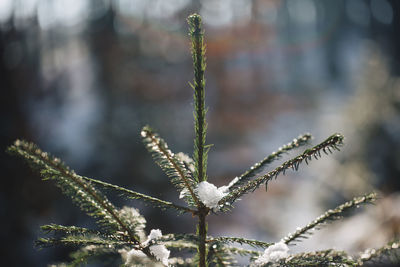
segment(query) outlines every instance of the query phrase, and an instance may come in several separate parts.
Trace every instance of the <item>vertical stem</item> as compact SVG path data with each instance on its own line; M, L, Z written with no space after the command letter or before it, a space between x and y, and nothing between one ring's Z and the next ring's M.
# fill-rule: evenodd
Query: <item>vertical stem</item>
M205 119L206 115L205 100L205 81L204 77L205 69L205 49L203 37L204 33L201 27L201 17L197 14L193 14L188 17L189 29L189 34L191 38L192 46L192 53L194 72L194 82L192 86L194 90L194 102L195 108L194 112L195 126L194 156L195 166L195 171L194 176L197 182L207 181L206 171L207 167L207 155L208 149L205 144L207 124ZM210 210L201 203L198 206L198 213L199 221L197 229L198 240L198 247L199 267L207 267L207 251L206 244L207 228L206 217Z
M206 261L207 255L206 244L207 228L206 217L208 213L207 209L201 209L199 215L198 233L199 241L198 247L199 259L199 267L206 267L207 265Z
M204 39L203 37L204 33L201 27L201 17L196 14L188 16L188 22L190 26L189 33L192 43L192 53L194 72L194 83L192 86L194 90L194 99L195 109L194 113L195 123L195 142L194 146L195 174L195 179L201 182L207 179L206 173L207 163L207 149L205 144L207 123L206 125L205 90L205 81L204 76L206 64L205 63L205 52Z

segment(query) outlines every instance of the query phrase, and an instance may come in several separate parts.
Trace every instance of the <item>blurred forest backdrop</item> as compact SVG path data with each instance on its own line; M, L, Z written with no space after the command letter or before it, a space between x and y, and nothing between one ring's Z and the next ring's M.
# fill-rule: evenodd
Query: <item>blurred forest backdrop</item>
M244 198L230 214L213 217L209 225L210 234L233 235L272 241L313 219L326 209L358 195L374 190L380 192L382 199L374 206L341 223L335 223L297 247L302 250L336 247L356 252L367 247L376 247L400 233L400 1L388 0L114 0L0 0L0 84L3 94L0 100L1 117L0 126L1 174L0 198L2 262L5 266L40 266L67 258L69 249L59 248L36 251L32 243L40 234L39 225L51 223L94 227L93 221L72 204L52 183L44 182L21 161L3 152L16 138L25 138L63 159L80 174L113 183L169 200L178 200L178 195L146 151L139 137L140 128L148 123L157 130L175 152L181 151L191 154L193 137L192 90L187 83L193 79L186 18L191 12L200 12L205 24L207 48L207 93L209 130L208 143L214 144L209 155L209 180L217 185L223 185L254 163L301 133L312 132L315 144L334 132L342 132L346 138L342 151L300 167L299 173L290 172L270 184L268 195L262 188ZM166 213L112 196L118 205L136 205L147 218L149 228L160 228L164 233L194 231L194 220L189 216L175 217L175 213Z

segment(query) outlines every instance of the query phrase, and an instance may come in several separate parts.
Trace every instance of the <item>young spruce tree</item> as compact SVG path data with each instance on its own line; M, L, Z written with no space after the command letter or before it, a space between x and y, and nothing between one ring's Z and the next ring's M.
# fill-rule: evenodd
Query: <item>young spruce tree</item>
M51 236L36 240L36 245L40 248L59 245L76 247L79 249L71 255L71 262L60 265L77 266L99 258L108 262L115 261L114 265L122 261L124 266L234 266L236 256L249 257L249 266L362 266L371 265L375 262L398 262L399 242L394 241L381 248L369 250L356 257L352 257L342 251L328 250L293 254L289 253L289 246L329 222L340 219L344 214L358 206L374 202L377 196L373 193L355 198L333 209L329 210L305 226L300 228L284 237L280 241L273 243L236 237L213 237L207 234L207 218L211 213L228 212L239 198L263 185L267 186L268 182L290 169L297 170L300 164L315 159L339 149L343 142L343 135L335 133L314 147L305 150L298 156L285 162L278 167L261 175L257 175L263 168L289 151L307 144L312 136L308 134L301 135L268 156L234 179L227 185L218 188L207 181L207 156L210 146L206 144L206 133L207 129L205 99L205 48L201 17L195 13L188 18L192 50L194 73L194 80L191 86L194 91L194 104L195 134L193 159L182 153L173 153L162 138L149 127L144 127L141 133L144 143L156 162L171 180L187 204L183 206L77 174L58 159L39 149L34 143L18 140L7 151L23 157L31 166L39 171L44 180L51 180L82 209L97 220L99 229L95 230L85 228L52 224L40 227ZM197 218L197 230L195 234L162 234L159 229L154 229L146 236L144 230L146 221L135 208L127 207L118 208L111 203L104 194L107 190L112 190L129 199L138 199L163 210L172 209L180 213L190 213ZM186 251L186 258L174 257L174 251ZM253 249L243 248L237 245L250 245Z

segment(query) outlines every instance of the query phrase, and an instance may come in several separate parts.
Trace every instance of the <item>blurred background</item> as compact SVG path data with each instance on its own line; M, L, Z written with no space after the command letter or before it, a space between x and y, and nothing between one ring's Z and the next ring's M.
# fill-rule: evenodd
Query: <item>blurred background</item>
M0 198L2 262L6 266L43 266L68 259L69 248L35 249L32 242L41 234L38 226L51 223L95 227L93 221L76 207L50 182L44 182L19 159L6 154L5 150L17 137L36 142L42 149L60 157L79 174L109 182L171 201L179 201L178 194L144 148L139 135L141 127L148 124L157 130L174 152L192 153L193 140L192 91L187 82L193 80L186 17L194 11L203 15L207 48L207 65L208 143L214 144L209 154L209 181L219 186L226 184L255 163L302 133L309 132L314 136L313 145L335 132L343 133L346 138L342 151L300 167L298 172L289 172L269 184L267 195L263 188L243 197L234 210L226 215L210 216L209 230L212 235L232 235L274 242L317 217L326 210L354 197L375 190L381 195L379 201L345 220L328 226L290 250L305 251L334 247L356 253L368 247L380 246L400 234L400 63L400 1L393 0L136 0L0 0L0 84L3 94L0 98L0 140L1 174ZM114 196L109 196L119 206L128 205L138 207L148 220L147 230L158 228L165 232L195 232L194 218L144 206L139 202L128 202ZM287 159L303 150L289 154ZM281 161L269 166L274 169Z

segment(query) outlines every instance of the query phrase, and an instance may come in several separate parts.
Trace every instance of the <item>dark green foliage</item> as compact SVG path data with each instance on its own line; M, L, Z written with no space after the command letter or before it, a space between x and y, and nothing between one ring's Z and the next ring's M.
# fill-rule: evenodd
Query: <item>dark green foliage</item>
M66 166L58 159L41 150L34 144L18 140L7 151L22 157L34 168L40 172L44 180L51 180L83 210L98 221L100 229L94 230L80 227L52 224L42 226L42 230L51 237L39 238L35 244L41 248L58 245L78 247L77 251L71 254L70 266L77 266L99 259L103 262L113 262L116 258L119 265L122 257L123 266L160 266L169 264L175 266L236 266L236 256L248 257L251 265L262 266L360 266L372 264L378 261L399 263L399 243L395 241L375 250L366 251L358 257L352 257L341 251L329 250L288 255L284 254L274 259L269 258L268 252L283 246L284 250L289 249L286 245L310 235L310 231L315 230L328 223L341 218L354 208L374 201L377 196L373 193L354 199L326 212L315 220L274 244L258 240L252 240L240 237L212 237L207 235L207 217L212 212L227 211L238 198L257 189L262 184L267 185L270 180L290 169L297 170L302 162L308 163L312 158L318 159L322 154L338 150L343 143L343 135L334 134L319 144L306 150L298 156L286 161L275 169L260 176L256 176L263 168L289 151L307 144L311 137L308 133L300 136L271 154L256 164L225 187L223 193L217 188L207 182L207 156L209 148L205 143L207 130L205 100L205 48L200 16L194 13L188 19L192 50L194 73L194 81L192 87L194 91L194 122L195 134L193 160L182 154L174 154L168 147L165 141L148 126L144 127L141 133L145 146L187 203L188 207L182 206L108 183L78 175ZM173 209L181 213L189 212L198 219L197 234L161 234L160 230L152 230L147 238L144 230L146 221L137 210L129 207L117 208L107 198L104 194L108 189L126 198L139 200L154 207L164 209ZM218 207L211 205L207 206L207 200L199 193L200 183L211 190L217 189ZM187 256L189 258L173 257L168 258L169 252ZM233 245L245 245L244 249ZM260 248L265 250L264 255Z
M207 127L206 118L207 109L205 107L205 82L204 75L206 66L205 59L205 47L203 37L204 33L201 26L202 22L201 17L196 14L188 16L189 29L189 33L192 43L192 53L194 72L194 79L192 87L194 90L194 102L195 106L194 110L195 128L194 155L193 157L195 161L195 179L199 182L207 180L206 169L207 171L207 155L209 147L205 145Z
M195 129L194 152L193 156L195 165L195 170L194 177L195 181L200 182L207 180L207 156L210 146L205 145L207 127L206 118L207 109L205 107L205 82L204 75L206 66L205 59L205 49L201 17L197 14L193 14L188 17L189 31L189 35L191 39L192 45L191 49L192 53L194 72L194 84L190 86L194 89L194 111ZM199 220L197 228L197 233L199 237L198 248L198 253L197 257L199 261L199 266L206 266L207 250L205 242L207 234L207 228L206 217L210 210L200 203L198 206L198 214Z

